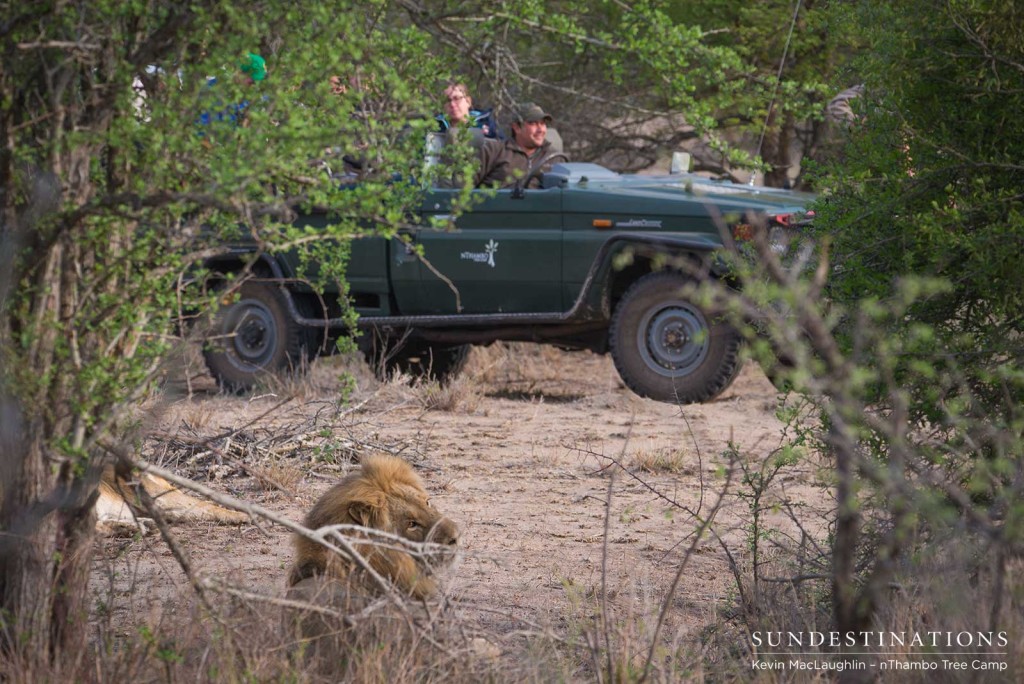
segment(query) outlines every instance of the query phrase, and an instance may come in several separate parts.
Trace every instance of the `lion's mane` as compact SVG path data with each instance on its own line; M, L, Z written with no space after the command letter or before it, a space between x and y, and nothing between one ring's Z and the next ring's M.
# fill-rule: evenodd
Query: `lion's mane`
M450 558L458 540L458 527L431 506L421 479L403 459L390 456L374 456L364 459L360 469L327 491L314 506L305 519L305 526L311 529L340 524L358 525L396 535L414 542L432 542L440 551L425 556L415 555L406 550L368 541L355 543L354 548L376 572L390 580L401 591L412 598L427 598L437 591L433 574L433 566ZM374 594L381 590L353 561L327 549L319 543L300 535L295 535L295 561L288 579L289 586L293 587L306 579L319 577L359 583Z

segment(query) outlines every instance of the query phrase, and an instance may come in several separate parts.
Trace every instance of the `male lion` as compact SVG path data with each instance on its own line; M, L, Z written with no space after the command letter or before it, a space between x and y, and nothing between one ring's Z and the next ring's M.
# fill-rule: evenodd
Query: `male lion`
M312 529L341 524L357 525L391 534L415 542L437 544L433 553L414 554L385 539L370 540L353 544L354 548L378 574L388 579L403 594L416 599L426 599L437 591L432 567L450 560L458 541L458 527L431 506L421 480L405 460L390 456L373 456L365 459L360 470L350 475L325 493L305 518L305 527ZM356 583L371 594L381 594L381 588L351 560L329 551L316 541L297 535L295 539L296 560L288 579L289 586L294 588L312 577L340 580L351 588Z
M383 598L385 588L355 562L304 536L295 536L296 558L288 579L288 599L295 603L285 611L285 627L295 639L296 654L303 666L339 682L362 679L364 653L372 653L383 663L408 662L416 651L437 642L416 637L418 630L429 630L436 640L444 622L421 602L437 592L433 569L451 560L458 541L458 527L430 505L422 481L405 461L388 455L364 458L361 468L327 491L308 514L303 524L311 530L333 525L356 525L417 543L430 543L431 552L418 552L403 548L397 540L381 538L369 531L361 533L346 530L342 533L359 539L350 546L378 574L391 583L402 597L417 600L398 607ZM382 670L374 673L373 679L387 679Z

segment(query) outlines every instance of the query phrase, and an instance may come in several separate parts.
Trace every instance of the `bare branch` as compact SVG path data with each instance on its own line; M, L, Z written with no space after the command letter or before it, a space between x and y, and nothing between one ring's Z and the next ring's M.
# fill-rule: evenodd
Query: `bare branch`
M49 40L51 41L29 42L17 43L16 48L24 50L56 49L89 52L93 52L103 49L100 44L77 41L67 41Z

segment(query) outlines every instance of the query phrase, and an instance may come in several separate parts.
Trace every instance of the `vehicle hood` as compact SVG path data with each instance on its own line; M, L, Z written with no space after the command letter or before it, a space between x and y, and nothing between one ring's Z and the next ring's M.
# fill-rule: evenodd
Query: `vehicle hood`
M563 210L571 212L626 214L641 213L678 216L707 216L711 214L739 213L744 214L749 212L769 214L802 213L814 199L814 195L782 189L745 185L724 181L718 181L691 174L667 175L647 175L617 174L595 165L568 164L555 166L555 173L568 167L569 173L559 180L559 186L564 190ZM591 166L589 175L585 170L572 167Z

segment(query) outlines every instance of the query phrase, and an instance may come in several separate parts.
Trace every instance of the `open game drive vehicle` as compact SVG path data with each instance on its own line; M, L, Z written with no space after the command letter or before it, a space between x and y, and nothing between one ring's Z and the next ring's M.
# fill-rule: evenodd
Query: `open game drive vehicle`
M666 402L690 403L710 400L728 387L739 371L741 336L735 328L685 295L686 285L702 278L728 278L715 254L725 248L726 222L764 222L775 233L797 231L810 195L712 180L689 174L659 176L621 175L590 163L561 163L542 175L541 189L500 189L458 218L452 232L430 228L432 217L446 218L457 190L426 190L420 212L422 227L390 240L381 237L359 238L353 244L347 272L350 302L359 315L359 346L381 378L397 370L446 382L463 368L470 345L504 341L530 341L611 354L622 380L637 394ZM238 299L217 313L215 342L208 343L205 354L209 368L223 388L245 390L265 373L298 366L308 357L333 350L332 338L349 333L334 291L321 298L309 286L294 255L259 254L254 277L241 284ZM222 273L238 269L253 256L251 248L242 247L208 265ZM301 216L306 225L323 226L331 219L324 213ZM421 244L429 268L412 247Z

